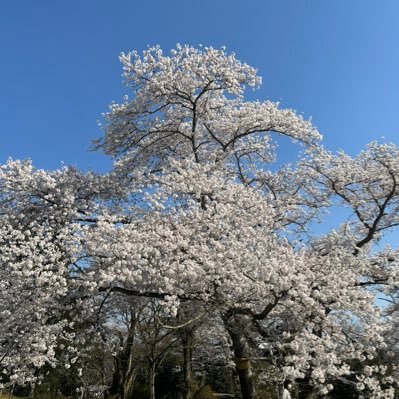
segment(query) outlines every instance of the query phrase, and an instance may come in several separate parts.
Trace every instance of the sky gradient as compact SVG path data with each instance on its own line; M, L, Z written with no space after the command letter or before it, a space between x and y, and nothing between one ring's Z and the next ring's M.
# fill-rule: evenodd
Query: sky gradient
M336 0L332 2L316 0L249 0L245 1L225 0L196 2L179 0L142 2L123 0L15 1L7 0L2 2L0 14L0 44L2 59L0 66L0 163L9 158L31 158L36 166L48 169L59 167L62 162L97 171L108 170L111 161L101 154L89 152L90 141L102 134L96 122L112 100L119 101L126 91L121 82L121 68L117 57L121 51L142 50L149 45L160 44L165 51L180 43L226 46L228 51L234 51L239 59L257 68L264 81L262 88L255 93L256 98L280 101L283 107L289 107L312 117L314 123L324 135L324 145L331 150L342 149L354 155L372 140L382 137L399 144L399 126L397 119L399 100L399 23L399 1Z

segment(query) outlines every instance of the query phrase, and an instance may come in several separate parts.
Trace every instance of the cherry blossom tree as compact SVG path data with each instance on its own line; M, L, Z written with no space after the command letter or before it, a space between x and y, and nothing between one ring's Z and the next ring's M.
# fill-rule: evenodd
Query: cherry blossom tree
M355 158L343 153L333 154L321 147L321 135L311 123L293 110L280 108L279 103L244 100L247 88L256 89L262 82L255 69L223 50L179 45L166 56L159 47L121 55L125 81L132 94L120 104L112 103L104 118L104 135L94 146L114 158L114 169L107 175L83 174L70 167L53 173L34 169L29 162L10 162L1 169L1 252L2 294L1 359L13 380L23 382L34 379L33 371L46 364L74 362L85 335L93 342L104 339L105 325L111 322L114 306L125 298L150 298L184 339L185 398L190 398L192 342L194 334L205 334L204 328L193 328L205 321L218 324L221 339L228 340L243 399L255 399L256 389L250 362L261 358L281 377L281 388L290 382L299 390L298 398L327 397L338 384L346 383L368 398L395 398L395 367L387 368L375 361L383 353L397 349L394 331L398 315L395 299L389 308L381 308L375 297L395 298L398 286L398 251L387 247L382 250L375 245L385 232L399 225L399 149L394 144L372 143ZM339 207L347 207L350 218L322 236L312 233L312 226L329 209L333 212ZM297 143L301 154L298 163L276 167L276 142L285 137ZM157 318L149 331L164 331ZM133 347L126 347L126 339L122 348L131 358ZM11 345L15 327L18 339ZM57 348L63 356L54 355Z
M249 366L250 341L268 347L276 356L288 378L301 382L324 395L333 388L330 380L350 373L349 360L371 358L384 343L380 312L370 287L397 283L396 260L388 267L385 262L372 255L372 244L384 231L397 225L398 209L398 167L397 146L374 143L355 159L344 154L332 155L318 145L321 136L310 122L290 110L280 109L277 103L244 101L245 87L256 88L261 82L254 69L221 50L179 46L166 57L159 47L150 48L140 56L135 52L121 55L126 85L133 91L133 98L126 97L122 104L113 103L105 117L105 135L96 145L115 158L115 173L143 191L144 206L130 210L139 215L134 222L115 228L112 221L104 223L88 237L89 252L103 260L93 265L96 274L102 276L101 284L118 293L158 296L175 313L181 301L200 300L219 312L231 339L243 397L251 399L254 395ZM325 208L337 202L352 209L355 218L323 237L311 239L304 245L291 238L290 232L306 232L308 224ZM287 136L306 146L307 154L296 168L284 167L275 173L270 166L275 157L273 135ZM366 375L367 387L377 395L381 394L372 377ZM250 340L248 334L259 335ZM393 394L389 387L385 395Z
M71 344L77 337L74 325L82 322L82 298L88 297L79 281L80 268L78 260L81 255L81 224L91 220L90 216L96 209L94 195L98 198L103 184L99 181L103 179L91 174L83 174L72 168L66 168L52 172L34 169L30 161L10 161L0 168L0 207L1 211L0 222L0 276L0 318L0 358L5 380L11 383L34 383L38 375L37 370L47 365L56 366L62 362L68 362L72 359L76 359L76 351ZM63 359L57 358L60 346L65 348Z

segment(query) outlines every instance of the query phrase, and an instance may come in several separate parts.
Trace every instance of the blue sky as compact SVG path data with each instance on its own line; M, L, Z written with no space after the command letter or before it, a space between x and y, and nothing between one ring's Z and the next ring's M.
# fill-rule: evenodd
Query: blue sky
M333 150L341 148L354 155L372 140L382 137L399 144L399 126L397 119L399 100L399 1L339 0L330 1L314 0L212 0L191 1L173 0L134 1L130 0L32 0L18 1L4 0L0 9L0 132L1 136L0 163L9 158L32 158L36 166L50 169L60 166L61 162L101 172L109 167L110 161L101 154L88 152L90 140L102 134L96 123L112 100L120 100L125 91L121 83L118 55L122 51L141 50L158 42L164 49L172 48L177 42L218 46L226 45L228 50L236 52L238 58L258 68L265 82L256 95L259 99L279 100L283 106L293 108L311 117L325 138L325 146Z

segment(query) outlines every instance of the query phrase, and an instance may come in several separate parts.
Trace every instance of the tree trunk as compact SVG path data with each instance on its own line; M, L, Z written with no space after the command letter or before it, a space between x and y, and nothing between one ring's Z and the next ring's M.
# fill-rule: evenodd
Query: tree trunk
M183 382L184 386L183 391L183 399L192 399L192 354L193 332L191 329L183 329L181 333L181 337L183 349Z
M234 361L236 365L236 369L238 374L242 399L255 399L251 372L250 367L250 361L241 354L241 351L234 349L235 356Z
M137 374L137 370L135 369L130 369L125 377L124 385L123 390L123 399L132 399L133 395L133 391L135 379Z
M30 383L29 386L29 390L28 397L30 398L34 398L35 394L35 385L32 383ZM1 397L1 393L0 395Z
M234 319L233 322L229 316L222 316L224 324L230 336L232 343L232 348L234 355L234 360L236 367L236 369L239 379L241 395L242 399L255 399L255 394L250 366L250 362L248 355L247 344L238 324Z
M155 399L155 364L153 361L150 365L149 370L149 381L150 395L150 399Z
M136 371L133 360L133 346L136 321L135 315L132 312L130 324L127 336L125 340L120 337L120 349L118 354L115 358L115 368L112 379L112 382L108 392L110 396L117 396L122 399L130 399L132 396L133 387L136 376Z

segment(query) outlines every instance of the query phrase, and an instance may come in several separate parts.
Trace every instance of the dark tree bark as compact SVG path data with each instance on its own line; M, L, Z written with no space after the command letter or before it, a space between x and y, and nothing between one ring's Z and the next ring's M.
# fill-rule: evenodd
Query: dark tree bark
M241 327L235 318L224 314L222 317L225 326L230 336L232 343L232 349L234 356L234 360L236 367L236 369L239 379L241 395L242 399L255 399L255 393L251 370L248 350L248 346Z
M192 399L192 356L193 334L193 330L189 328L183 328L180 333L182 343L183 355L183 399Z
M115 370L113 376L111 385L108 391L110 396L116 396L122 399L131 399L134 383L136 376L136 371L133 360L133 346L136 323L137 323L135 314L132 311L130 320L130 324L126 338L120 338L120 350L118 354L115 358Z

